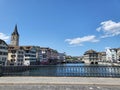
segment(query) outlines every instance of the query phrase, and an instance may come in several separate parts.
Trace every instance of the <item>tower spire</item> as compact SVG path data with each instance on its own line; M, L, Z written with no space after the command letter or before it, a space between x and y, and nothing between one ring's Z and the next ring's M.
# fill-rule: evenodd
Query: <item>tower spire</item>
M16 23L13 33L11 35L11 45L15 46L19 46L19 35L17 27L17 25Z
M16 24L14 29L14 33L13 31L12 35L18 35L19 37L18 29L17 28L17 24Z

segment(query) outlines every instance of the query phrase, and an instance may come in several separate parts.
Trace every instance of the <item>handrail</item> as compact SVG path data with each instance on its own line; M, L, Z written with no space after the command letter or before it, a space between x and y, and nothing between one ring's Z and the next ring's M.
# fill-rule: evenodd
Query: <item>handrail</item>
M88 77L120 77L120 66L109 66L101 65L103 66L99 65L101 66L97 65L92 65L76 66L71 66L55 65L36 65L38 66L34 65L36 66L2 66L3 75L6 76L70 76L77 77L75 76Z

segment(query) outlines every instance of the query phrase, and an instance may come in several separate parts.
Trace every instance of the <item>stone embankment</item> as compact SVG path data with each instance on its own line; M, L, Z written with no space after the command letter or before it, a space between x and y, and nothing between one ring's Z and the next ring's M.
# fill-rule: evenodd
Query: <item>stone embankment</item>
M100 65L104 65L115 66L120 66L120 63L111 63L103 62L99 62Z

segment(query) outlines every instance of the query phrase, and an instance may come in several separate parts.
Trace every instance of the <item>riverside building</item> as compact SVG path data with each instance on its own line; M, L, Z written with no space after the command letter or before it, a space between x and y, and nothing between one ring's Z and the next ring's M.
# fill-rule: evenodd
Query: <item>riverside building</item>
M35 50L34 46L9 46L8 51L8 65L16 65L14 66L23 65L27 66L31 65L35 65L36 63L36 48Z
M7 61L8 51L8 46L4 40L0 39L0 65L6 65Z
M40 48L40 46L35 46L36 50L36 63L38 66L41 62L42 58L42 54Z
M110 62L114 62L112 63L116 62L115 63L120 61L120 48L107 48L106 51L106 60Z
M24 65L28 65L26 66L32 65L36 65L36 59L37 61L36 56L36 48L33 46L22 46L24 49L24 53L25 51L24 55L24 59L23 62L24 60Z
M44 47L40 47L40 55L41 53L40 57L41 61L40 60L41 64L56 64L58 59L58 52L55 50L50 48Z
M42 64L48 64L49 62L50 52L49 48L43 47L41 47L39 51L39 56L41 65ZM41 55L40 56L40 54L41 54Z
M24 55L24 51L23 47L17 46L9 46L8 49L8 65L15 65L16 66L25 64L23 63Z
M66 54L64 53L58 53L58 63L65 63L66 61Z
M98 64L98 58L99 60L98 54L99 53L95 51L91 49L92 50L89 50L85 52L83 58L84 56L84 62L88 64Z
M117 53L117 59L119 63L120 61L120 48L118 48Z
M97 52L99 53L98 56L98 60L101 62L106 62L106 52Z

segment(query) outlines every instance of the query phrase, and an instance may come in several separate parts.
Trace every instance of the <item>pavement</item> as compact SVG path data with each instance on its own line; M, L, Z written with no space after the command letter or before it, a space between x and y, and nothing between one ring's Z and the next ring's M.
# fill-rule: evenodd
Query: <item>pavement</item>
M120 78L105 78L89 77L0 77L0 85L3 84L10 84L8 85L15 84L13 85L18 84L36 84L34 85L39 84L57 84L60 85L58 84L66 85L64 84L69 85L73 84L76 85L80 85L80 84L84 85L88 84L86 85L115 85L120 86Z
M120 78L105 78L89 77L0 77L0 90L120 90Z

